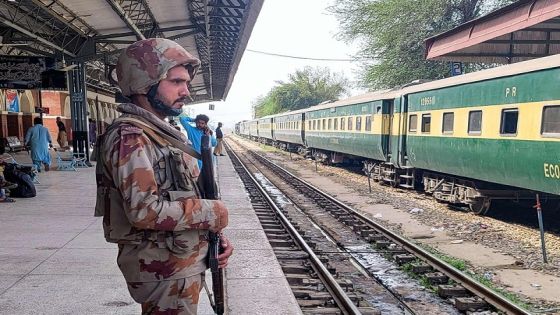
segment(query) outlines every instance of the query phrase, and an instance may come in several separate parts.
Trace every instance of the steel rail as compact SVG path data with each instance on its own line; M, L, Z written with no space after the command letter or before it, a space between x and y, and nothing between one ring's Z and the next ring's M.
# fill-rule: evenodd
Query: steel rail
M299 178L281 166L273 164L278 168L297 181L316 192L345 210L350 212L392 241L398 244L450 278L463 286L469 291L480 297L495 308L508 314L513 314L530 315L531 313L519 307L485 286L482 285L459 270L420 247L358 212L350 206L336 199L320 189ZM261 156L265 160L267 159Z
M276 205L273 200L262 186L241 161L238 155L232 150L230 145L226 142L223 142L229 150L230 156L235 158L239 162L243 169L256 187L261 193L269 205L276 213L281 220L284 226L303 250L308 253L315 270L322 280L327 284L327 288L335 300L337 304L345 314L362 314L350 299L338 283L323 264L311 248L293 226Z

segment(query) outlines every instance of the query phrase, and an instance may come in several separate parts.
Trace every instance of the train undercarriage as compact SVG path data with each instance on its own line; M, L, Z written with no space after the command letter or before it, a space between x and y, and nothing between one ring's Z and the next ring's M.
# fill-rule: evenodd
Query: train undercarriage
M515 201L526 200L534 200L537 193L532 191L519 189L518 188L467 179L454 176L407 167L402 168L397 168L391 163L368 160L364 162L364 171L366 175L375 181L387 184L392 186L422 191L433 196L436 200L452 204L464 205L468 205L472 212L482 215L486 214L491 207L493 200L511 200ZM547 194L541 193L542 196L549 199L557 199L557 197Z
M408 167L397 167L392 163L366 159L360 157L329 151L311 148L296 144L269 140L261 138L255 140L262 143L270 145L282 150L299 154L303 156L312 158L319 162L330 165L357 162L363 163L363 170L366 176L374 181L395 187L420 191L433 196L436 200L450 204L463 205L468 205L471 211L480 215L485 215L491 207L493 200L511 200L515 201L526 200L534 200L537 192L496 184L480 181ZM539 193L541 198L552 199L558 199L558 196L543 193Z

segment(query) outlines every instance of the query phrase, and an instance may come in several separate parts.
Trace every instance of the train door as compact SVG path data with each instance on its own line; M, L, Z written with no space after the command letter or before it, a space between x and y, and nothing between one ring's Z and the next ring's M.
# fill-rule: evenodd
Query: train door
M304 144L305 136L305 122L306 124L305 118L305 114L303 113L299 115L301 115L301 143Z
M383 100L381 105L377 105L374 109L376 114L382 114L382 130L381 128L382 142L383 154L388 161L390 157L392 150L392 140L391 133L393 122L394 103L393 100Z
M408 114L408 95L404 95L402 98L402 101L400 113L400 121L398 131L399 141L398 154L399 164L402 168L407 165L406 161L407 157L406 146L407 136Z

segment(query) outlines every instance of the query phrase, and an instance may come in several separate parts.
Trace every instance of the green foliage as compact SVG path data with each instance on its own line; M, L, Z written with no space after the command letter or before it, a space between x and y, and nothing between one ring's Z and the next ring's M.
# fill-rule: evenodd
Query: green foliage
M294 73L289 75L289 79L287 82L277 81L278 85L273 88L267 95L259 98L253 104L254 115L256 118L287 111L301 109L316 105L329 100L337 100L343 95L348 93L349 81L341 75L333 74L326 68L315 68L307 67L302 70L298 70Z
M495 8L511 2L513 0L347 0L338 2L329 9L339 20L341 27L340 37L347 42L357 41L362 45L357 57L361 60L365 60L362 65L361 80L363 85L373 89L390 88L408 83L417 79L440 79L449 75L450 66L444 62L425 60L425 47L424 40L428 38L451 29Z

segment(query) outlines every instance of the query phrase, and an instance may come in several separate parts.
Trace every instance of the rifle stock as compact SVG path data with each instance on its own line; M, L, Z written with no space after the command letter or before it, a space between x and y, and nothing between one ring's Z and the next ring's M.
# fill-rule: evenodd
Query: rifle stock
M212 284L213 298L210 297L212 306L216 314L220 315L224 313L224 298L223 275L223 270L218 267L218 255L223 251L221 246L220 237L218 233L209 232L209 251L208 256L212 277ZM199 184L202 196L205 199L219 199L219 194L215 178L212 151L210 143L210 136L207 135L203 135L201 141L201 151L202 169L199 179Z

